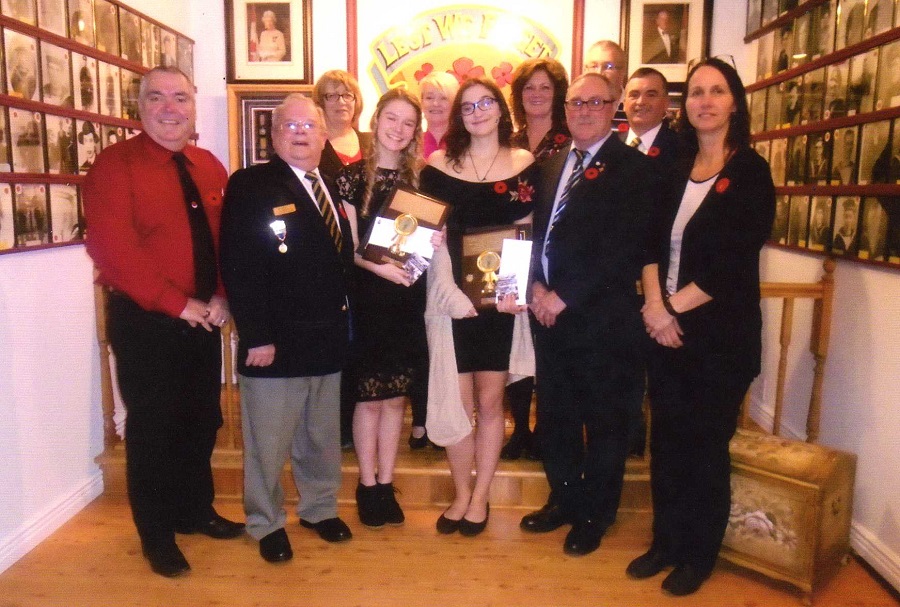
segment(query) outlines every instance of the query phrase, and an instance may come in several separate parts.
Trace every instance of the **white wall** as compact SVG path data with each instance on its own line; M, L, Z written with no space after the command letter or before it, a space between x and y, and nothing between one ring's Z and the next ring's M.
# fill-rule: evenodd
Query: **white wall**
M95 342L90 263L81 246L0 256L0 346L5 354L0 369L0 527L0 572L37 544L100 492L100 474L92 459L102 451L98 352ZM900 589L900 474L900 427L895 384L900 368L900 273L839 261L832 340L824 390L821 443L856 453L859 457L852 538L854 548L894 585ZM195 38L195 79L197 84L200 143L228 164L225 95L224 3L219 0L191 0L186 11L183 0L129 0L129 5ZM344 2L313 2L316 35L313 49L314 75L332 68L346 68L346 38ZM745 5L719 2L714 13L712 54L732 53L746 82L753 81L753 45L743 45ZM821 258L773 249L763 255L764 280L816 280L820 274ZM587 0L585 45L599 38L618 39L618 0ZM809 359L800 354L789 370L796 393L809 392ZM803 437L803 410L788 410L784 423L788 434ZM769 411L767 389L757 385L757 417L763 422ZM809 333L797 330L798 351L806 353ZM768 326L776 326L777 318L767 310Z

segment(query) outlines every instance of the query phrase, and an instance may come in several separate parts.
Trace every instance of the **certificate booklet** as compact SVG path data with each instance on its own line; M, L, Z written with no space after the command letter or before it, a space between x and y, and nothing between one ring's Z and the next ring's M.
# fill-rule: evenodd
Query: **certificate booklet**
M507 247L507 252L514 252L507 266L509 270L502 282L500 279L503 266L504 240L527 241L531 235L531 226L527 224L512 225L474 230L464 234L462 242L462 259L460 265L462 272L462 289L477 310L495 306L498 294L515 292L524 301L525 289L518 286L518 275L524 262L523 286L528 277L528 261L521 259L523 245ZM509 279L515 274L514 280ZM530 252L530 242L528 246Z
M503 242L501 252L501 259L497 282L496 295L498 300L505 295L512 294L516 296L516 303L523 306L526 302L526 294L529 276L532 248L532 241L505 238Z
M363 258L376 263L390 263L406 269L414 282L427 269L434 252L431 242L432 235L443 228L449 212L449 205L406 186L399 186L375 217L363 238L357 251Z

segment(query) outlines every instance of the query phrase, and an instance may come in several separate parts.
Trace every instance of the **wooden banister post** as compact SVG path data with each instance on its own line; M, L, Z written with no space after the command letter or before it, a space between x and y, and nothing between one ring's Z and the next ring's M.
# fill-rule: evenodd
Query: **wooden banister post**
M824 272L821 281L822 298L815 302L814 307L811 345L811 349L814 359L814 373L807 420L807 442L813 443L817 442L819 436L822 394L825 368L830 338L830 331L833 308L834 280L833 274L837 263L832 258L828 258L823 262Z

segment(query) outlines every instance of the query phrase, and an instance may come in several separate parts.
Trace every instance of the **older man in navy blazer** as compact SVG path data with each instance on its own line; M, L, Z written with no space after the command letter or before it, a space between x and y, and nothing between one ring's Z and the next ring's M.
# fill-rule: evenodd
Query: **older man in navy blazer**
M244 447L244 500L248 533L260 542L260 555L269 562L286 561L293 556L286 532L280 474L288 457L301 499L298 510L301 525L314 530L325 540L333 542L349 539L352 533L337 515L336 496L341 483L339 429L340 378L349 346L348 282L353 261L351 232L336 195L317 168L325 141L324 116L308 97L298 94L289 96L273 113L275 157L268 163L237 171L229 180L223 209L221 257L222 273L239 336L238 356Z
M550 500L543 508L524 517L520 525L525 531L544 532L572 523L564 544L565 553L582 556L595 550L607 528L614 522L620 498L626 457L630 398L643 387L644 355L648 344L640 314L642 299L637 287L645 252L646 233L656 185L652 161L611 134L612 119L620 94L618 85L602 74L588 73L575 79L567 92L566 115L574 143L568 153L556 155L543 166L535 214L533 272L530 307L535 321L539 423L546 431L542 438L545 471L551 488Z

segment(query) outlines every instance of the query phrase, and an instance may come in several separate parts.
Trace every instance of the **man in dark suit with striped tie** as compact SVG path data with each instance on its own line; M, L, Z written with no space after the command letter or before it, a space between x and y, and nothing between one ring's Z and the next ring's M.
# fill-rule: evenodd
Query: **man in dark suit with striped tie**
M290 457L294 480L301 498L297 511L302 526L314 530L326 541L335 542L351 539L351 531L337 515L337 493L341 483L339 428L340 376L349 348L349 321L348 296L353 257L351 233L339 199L317 168L325 141L324 116L308 97L298 94L288 96L273 112L273 144L277 155L268 163L237 171L229 180L223 209L221 257L222 273L239 336L238 358L244 446L244 500L248 533L260 542L260 555L269 562L287 561L293 554L284 526L286 521L280 479L284 462Z
M613 135L610 129L618 98L618 87L605 75L587 72L573 81L566 98L566 117L573 139L572 149L545 162L535 209L530 310L534 316L538 386L538 422L545 430L541 443L551 495L545 507L524 517L520 527L529 532L548 532L566 524L573 524L564 542L565 553L582 556L596 550L606 529L614 523L620 498L628 446L629 401L643 387L643 356L648 343L641 320L642 298L636 287L643 265L645 236L654 192L659 190L648 158Z

